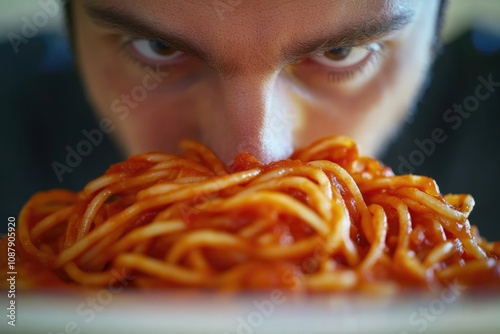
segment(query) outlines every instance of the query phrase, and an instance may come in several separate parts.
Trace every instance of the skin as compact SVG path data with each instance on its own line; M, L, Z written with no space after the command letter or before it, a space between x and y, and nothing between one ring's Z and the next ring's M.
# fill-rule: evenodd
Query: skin
M285 158L295 149L328 135L347 135L356 140L365 154L378 155L407 115L427 75L435 39L439 1L397 0L318 0L312 1L288 0L227 0L218 2L211 0L109 0L105 1L74 0L73 10L77 58L90 100L99 117L110 119L115 128L112 135L126 154L150 151L178 152L178 141L188 138L198 140L207 145L225 162L229 163L238 152L247 151L264 163ZM148 39L161 40L169 54L160 54L158 60ZM159 70L165 77L154 87L151 70ZM129 31L138 21L143 28ZM396 24L391 28L385 27L388 21ZM147 93L132 96L134 91Z

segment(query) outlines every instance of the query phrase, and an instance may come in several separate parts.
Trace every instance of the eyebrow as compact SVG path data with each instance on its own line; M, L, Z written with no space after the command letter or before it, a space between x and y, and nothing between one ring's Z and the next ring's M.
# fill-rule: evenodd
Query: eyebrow
M306 42L297 41L293 46L283 50L285 63L293 62L311 55L346 46L359 46L367 44L388 35L392 32L400 30L413 21L415 12L409 10L387 17L373 18L334 33L329 36L322 37ZM85 10L89 16L96 24L139 38L156 40L187 54L204 60L211 64L222 64L226 62L219 56L208 54L200 45L186 36L182 36L173 32L166 31L164 27L160 28L144 21L132 14L113 6L101 7L88 2L84 6Z
M134 37L155 40L161 42L173 48L199 58L203 59L207 59L209 55L195 42L172 32L165 31L143 21L139 18L118 8L112 7L100 7L86 2L84 9L92 20L98 25L118 31Z
M372 18L361 23L334 33L326 38L322 37L306 42L297 42L296 45L288 50L285 50L288 60L292 61L322 52L347 46L360 46L365 45L385 37L393 32L401 30L414 20L415 12L408 10L388 17L376 18Z

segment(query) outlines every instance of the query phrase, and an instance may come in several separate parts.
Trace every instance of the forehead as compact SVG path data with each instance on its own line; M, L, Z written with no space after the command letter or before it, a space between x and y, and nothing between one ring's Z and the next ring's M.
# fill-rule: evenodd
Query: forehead
M297 0L106 0L106 6L130 10L149 18L159 24L165 19L174 20L179 14L184 19L191 18L193 23L197 22L204 23L215 20L229 24L234 23L235 19L243 26L261 24L272 25L287 22L300 22L321 20L317 23L325 24L324 20L340 24L344 21L355 18L389 15L409 9L417 4L420 0L313 0L309 1ZM82 0L87 4L98 4L103 2L96 0Z
M329 47L338 44L360 44L383 33L387 30L395 29L414 15L420 2L416 0L316 0L312 1L294 0L202 0L195 1L177 0L108 0L104 3L96 0L82 0L86 9L95 8L109 10L121 16L123 22L132 25L139 23L154 31L160 40L165 36L173 37L177 40L187 43L208 61L223 63L229 68L242 63L260 65L262 70L275 67L279 62L283 63L303 56L314 51L323 44ZM240 57L236 64L234 57Z

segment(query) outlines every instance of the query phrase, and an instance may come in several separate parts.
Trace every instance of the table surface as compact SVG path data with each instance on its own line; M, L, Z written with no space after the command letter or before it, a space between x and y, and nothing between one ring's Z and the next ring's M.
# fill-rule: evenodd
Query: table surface
M369 333L500 333L500 293L467 295L460 291L445 290L434 294L411 294L388 297L346 294L326 294L310 296L286 294L279 290L252 294L218 293L205 293L197 291L161 291L139 292L102 289L84 292L47 291L38 293L21 293L16 296L16 327L9 326L4 315L0 325L0 333L96 333L132 333L136 334L153 333ZM6 310L2 301L2 310Z

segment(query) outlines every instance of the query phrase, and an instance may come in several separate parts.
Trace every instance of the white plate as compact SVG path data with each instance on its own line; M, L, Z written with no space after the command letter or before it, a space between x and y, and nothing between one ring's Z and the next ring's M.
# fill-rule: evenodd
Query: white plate
M90 333L94 334L107 333L125 334L162 333L242 333L247 334L270 333L466 333L500 333L500 295L456 298L452 291L447 291L431 296L410 295L395 297L371 297L367 296L328 294L317 296L284 295L279 291L254 294L243 294L160 291L149 292L111 291L102 289L83 293L54 292L34 293L18 293L16 301L16 327L9 326L5 315L1 316L0 333L45 333L49 334L71 333ZM2 300L2 311L6 312L5 304ZM7 292L1 291L3 301Z

